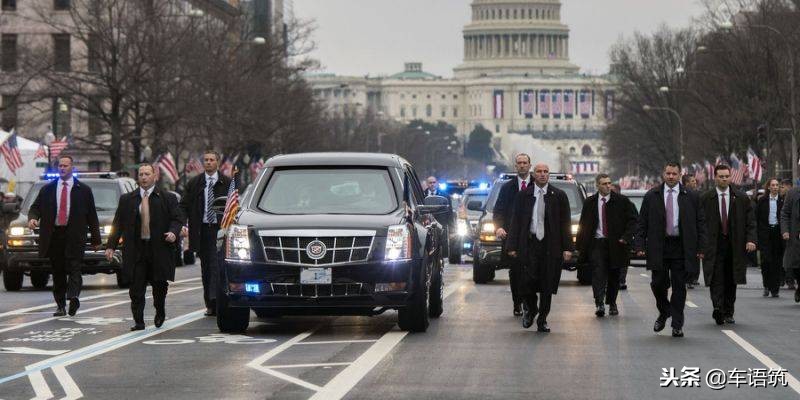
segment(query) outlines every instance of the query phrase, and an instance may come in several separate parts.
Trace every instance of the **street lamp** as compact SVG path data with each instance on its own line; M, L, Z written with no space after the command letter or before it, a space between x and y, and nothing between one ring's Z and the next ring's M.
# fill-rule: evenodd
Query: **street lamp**
M751 28L765 29L774 33L783 41L787 52L789 64L789 84L790 106L790 119L792 132L791 139L792 169L792 177L793 183L797 181L799 173L798 168L798 154L797 139L798 131L795 76L796 70L795 55L793 46L784 34L778 29L772 26L763 24L748 24L747 26ZM732 31L734 26L732 22L728 21L724 21L719 27L725 31Z
M683 141L684 135L682 125L682 120L679 113L673 109L668 107L656 107L648 105L643 105L642 108L645 112L658 111L663 111L668 112L676 116L678 122L679 128L679 157L682 167L684 163L684 158Z

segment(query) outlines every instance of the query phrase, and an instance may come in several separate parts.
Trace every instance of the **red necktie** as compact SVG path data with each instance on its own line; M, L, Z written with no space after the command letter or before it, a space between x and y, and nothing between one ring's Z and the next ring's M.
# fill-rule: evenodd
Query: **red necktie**
M605 198L602 198L601 216L602 226L602 231L603 237L608 238L607 214L607 202Z
M61 193L60 198L60 202L57 219L57 225L62 226L67 225L67 212L68 190L68 182L64 181L63 184Z
M527 186L527 182L526 181L522 181L521 187L521 191L522 191L526 190Z
M721 194L722 198L721 203L721 210L722 222L721 220L722 227L722 231L723 235L727 236L728 234L728 218L727 207L725 199L725 193Z

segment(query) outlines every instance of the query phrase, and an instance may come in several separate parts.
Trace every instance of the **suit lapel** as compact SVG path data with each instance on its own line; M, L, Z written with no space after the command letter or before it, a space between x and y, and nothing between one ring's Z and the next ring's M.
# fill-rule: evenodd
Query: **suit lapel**
M73 178L73 186L70 192L70 199L69 220L67 221L72 221L74 216L75 216L78 208L77 205L81 202L78 200L79 194L79 190L81 190L81 184L78 180Z

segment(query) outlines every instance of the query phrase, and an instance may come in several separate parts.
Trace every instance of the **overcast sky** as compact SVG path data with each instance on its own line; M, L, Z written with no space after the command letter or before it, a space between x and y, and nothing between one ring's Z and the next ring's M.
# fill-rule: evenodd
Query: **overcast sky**
M297 17L315 20L317 28L313 36L318 48L313 55L323 66L324 71L355 76L390 74L401 71L405 61L422 61L424 71L451 78L453 68L462 62L463 51L462 28L470 19L470 0L289 0ZM698 0L562 0L562 21L570 26L570 51L571 61L581 67L584 72L601 73L608 71L608 50L622 36L629 37L634 31L651 32L663 23L672 26L688 26L692 18L702 15L703 9Z

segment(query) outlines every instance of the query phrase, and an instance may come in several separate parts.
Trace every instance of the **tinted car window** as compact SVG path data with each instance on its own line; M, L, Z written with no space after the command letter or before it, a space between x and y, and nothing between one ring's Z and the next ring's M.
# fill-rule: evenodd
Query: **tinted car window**
M485 204L485 209L490 212L494 209L495 204L501 188L509 180L505 180L501 181L498 181L494 184Z
M322 169L310 168L308 169L298 169L276 170L271 176L266 189L259 200L258 208L269 213L280 214L387 214L397 208L397 201L394 188L387 169Z
M465 205L472 201L480 201L482 206L485 205L489 195L487 194L484 193L480 194L471 194L465 195L464 199L464 203Z
M121 189L117 181L110 180L108 181L82 181L82 183L88 185L92 190L97 211L111 211L116 209L118 205L121 193ZM49 182L46 181L39 181L34 184L22 205L22 213L27 214L32 204L43 186Z
M574 183L567 182L555 180L551 180L549 183L555 187L564 191L568 198L570 205L571 210L571 214L578 214L582 211L583 201L579 187Z
M635 196L630 196L629 199L635 206L638 212L640 209L641 205L643 201L643 197L637 197L639 196L633 197Z

